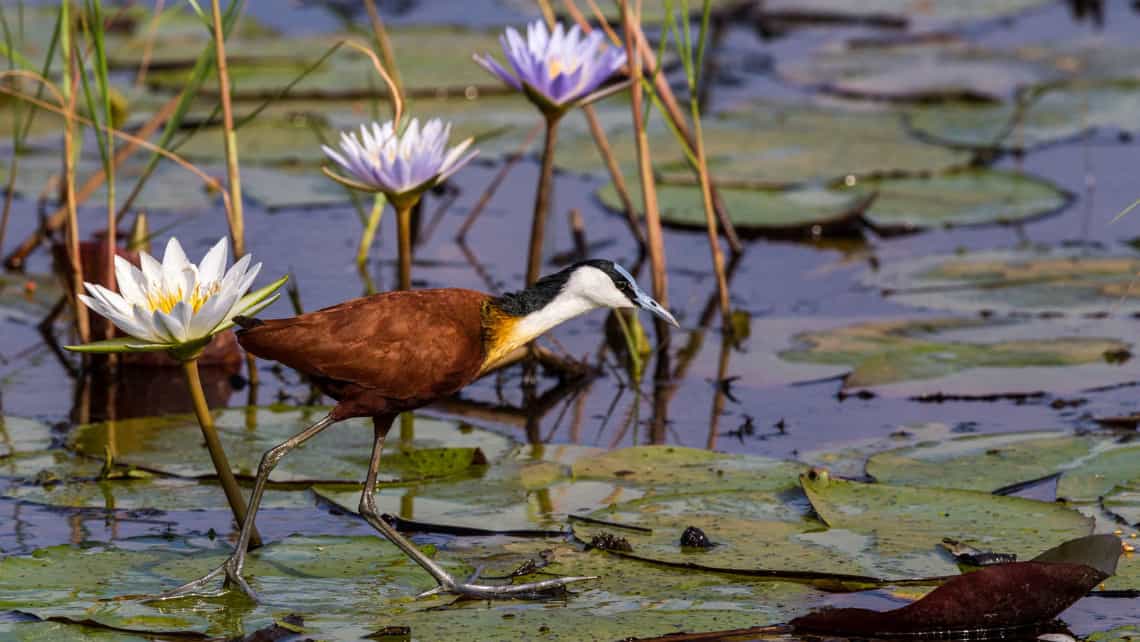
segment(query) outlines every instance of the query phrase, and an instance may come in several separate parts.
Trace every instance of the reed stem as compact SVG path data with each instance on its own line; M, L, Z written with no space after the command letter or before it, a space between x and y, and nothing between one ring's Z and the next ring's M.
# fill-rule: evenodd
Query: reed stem
M237 524L244 524L247 512L246 503L232 471L220 440L207 403L201 382L197 358L182 361L182 367L198 422L215 470ZM254 527L249 544L250 549L261 547L261 537Z
M648 137L643 118L643 107L642 64L640 50L637 45L640 16L632 14L627 0L620 0L631 83L631 108L633 119L639 172L646 222L648 251L651 265L653 296L663 306L668 308L668 293L663 234L651 161ZM668 345L669 327L662 319L656 319L655 326L658 342L661 346Z
M78 295L83 292L83 274L80 250L80 237L75 196L75 115L79 81L73 35L73 28L69 14L68 2L61 3L61 51L64 57L66 80L64 84L66 101L64 139L64 189L67 212L67 245L72 291L72 307L75 313L76 330L80 343L90 342L90 325L87 307L79 301Z
M236 138L232 108L225 45L225 36L222 25L222 13L219 0L212 0L213 31L220 100L223 116L224 148L231 207L228 220L235 257L239 258L245 255L244 240L244 229L242 195Z
M553 168L554 156L557 139L557 127L561 114L550 114L546 116L544 145L541 163L541 167L532 222L526 280L528 286L533 285L539 278L542 265L542 255L547 214L550 208L553 190Z

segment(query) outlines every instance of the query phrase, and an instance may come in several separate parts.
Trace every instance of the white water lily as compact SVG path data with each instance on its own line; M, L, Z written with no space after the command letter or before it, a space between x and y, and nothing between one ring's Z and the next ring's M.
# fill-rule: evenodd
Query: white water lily
M140 252L140 269L121 257L115 256L115 274L119 289L118 294L98 284L84 283L89 295L79 294L80 301L110 321L130 337L68 347L80 352L112 352L146 350L176 350L187 347L204 346L212 336L232 327L234 316L254 314L279 298L274 292L286 281L285 277L253 293L246 294L261 269L261 263L253 264L249 255L243 257L227 270L228 254L226 239L219 240L197 265L190 262L177 239L171 238L167 243L161 263L145 252Z

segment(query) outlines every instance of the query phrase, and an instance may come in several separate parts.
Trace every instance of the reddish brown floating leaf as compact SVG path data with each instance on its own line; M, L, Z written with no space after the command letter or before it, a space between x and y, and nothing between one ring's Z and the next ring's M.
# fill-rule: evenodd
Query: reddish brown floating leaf
M797 631L851 635L876 635L880 636L964 632L978 633L983 631L1024 627L1049 621L1110 575L1083 564L1040 562L1033 561L994 565L952 579L916 602L894 610L883 612L854 608L820 610L791 621Z

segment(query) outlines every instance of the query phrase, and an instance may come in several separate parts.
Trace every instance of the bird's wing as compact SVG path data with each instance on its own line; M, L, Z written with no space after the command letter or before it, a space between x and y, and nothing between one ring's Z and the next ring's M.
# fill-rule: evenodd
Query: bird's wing
M482 335L482 306L488 295L468 290L439 289L384 293L350 301L314 312L286 319L269 320L238 333L240 345L256 356L276 361L309 375L362 386L394 399L429 398L453 392L467 383L481 365L484 354Z

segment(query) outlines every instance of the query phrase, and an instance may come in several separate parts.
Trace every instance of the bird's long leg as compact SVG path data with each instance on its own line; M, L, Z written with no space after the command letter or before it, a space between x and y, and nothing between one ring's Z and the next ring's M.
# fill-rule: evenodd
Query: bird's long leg
M247 514L241 529L236 547L230 558L221 566L202 577L160 595L153 599L160 600L174 598L201 591L218 577L224 575L225 579L223 590L231 584L235 584L250 598L257 602L257 595L241 575L244 564L246 551L253 529L256 515L270 475L277 463L288 453L338 421L330 414L284 442L270 449L264 453L259 464L257 475L247 508Z
M466 581L458 581L435 561L426 555L380 516L375 503L375 491L379 466L385 438L392 424L394 416L374 417L375 435L369 467L360 502L358 511L365 520L438 581L438 586L424 594L449 593L480 599L507 598L537 598L546 596L572 582L588 580L597 577L566 577L525 584L488 585L474 584L477 574Z

